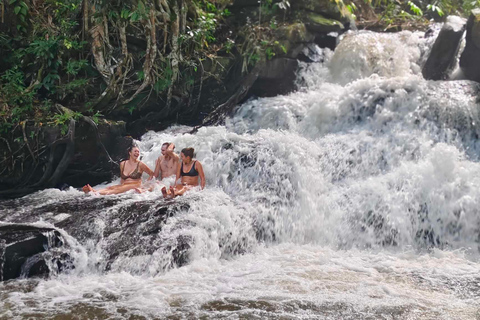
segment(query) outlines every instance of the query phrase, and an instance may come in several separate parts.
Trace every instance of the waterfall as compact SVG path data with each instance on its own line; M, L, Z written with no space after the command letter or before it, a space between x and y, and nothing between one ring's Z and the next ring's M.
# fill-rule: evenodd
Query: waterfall
M76 240L75 268L51 281L40 282L36 291L23 294L22 299L31 299L35 293L45 292L50 303L56 301L49 288L62 288L69 299L117 307L116 312L101 306L100 311L115 317L123 314L152 316L157 308L163 308L162 315L227 316L236 310L254 310L246 316L290 315L304 309L306 318L319 312L363 318L372 310L396 310L401 317L436 309L440 305L444 307L437 315L446 318L465 309L460 318L468 319L478 304L455 295L455 303L448 307L448 299L436 291L443 284L448 292L455 290L448 278L465 288L468 298L476 291L466 285L480 269L476 263L480 231L480 203L479 84L467 81L427 81L422 78L421 68L434 40L417 31L383 35L362 31L345 35L335 52L314 48L319 62L301 64L298 74L298 90L288 95L246 101L223 126L205 127L190 135L188 127L176 126L162 132L148 132L138 142L144 162L152 168L164 142L174 142L178 150L194 146L197 159L203 164L207 182L205 190L193 190L174 200L164 200L159 191L100 197L71 189L67 191L47 190L2 204L0 220L8 222L34 222L41 220L53 225ZM80 304L67 304L65 312L75 312ZM21 306L14 296L8 301L12 305ZM350 287L357 281L362 283L362 289ZM256 304L267 300L264 308ZM395 279L408 278L407 283Z

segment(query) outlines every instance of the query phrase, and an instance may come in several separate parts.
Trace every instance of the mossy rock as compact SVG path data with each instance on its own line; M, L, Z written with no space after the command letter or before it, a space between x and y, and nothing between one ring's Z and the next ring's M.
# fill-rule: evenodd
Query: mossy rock
M298 22L288 25L282 26L277 29L275 33L276 37L279 41L286 41L292 44L305 43L313 41L315 37L308 31L304 23Z
M295 1L291 1L292 9L295 10L304 10L316 13L341 21L345 23L351 20L351 14L346 8L343 2L338 3L334 1L326 0L297 0Z
M209 59L205 59L203 62L203 67L205 72L212 74L216 78L220 79L224 79L227 75L230 68L234 62L234 59L230 57L221 56L217 56Z
M306 27L309 30L316 33L321 33L338 32L346 28L344 26L340 21L334 19L330 19L320 14L314 13L313 12L305 14Z

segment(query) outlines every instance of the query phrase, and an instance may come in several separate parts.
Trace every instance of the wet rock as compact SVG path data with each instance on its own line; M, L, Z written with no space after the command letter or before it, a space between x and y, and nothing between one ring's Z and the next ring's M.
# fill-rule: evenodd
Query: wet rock
M27 277L42 276L46 276L52 271L49 266L52 265L52 260L60 261L58 256L42 254L53 248L64 246L64 241L61 235L57 230L50 228L42 228L26 225L13 224L0 226L0 280L5 280L14 279L23 276ZM63 256L67 261L69 257Z
M296 59L282 58L278 58L267 61L258 78L251 89L251 94L260 97L268 97L275 96L279 94L285 94L293 91L295 88L296 71L298 67L298 62Z
M317 13L306 13L305 16L306 25L308 30L315 33L326 34L332 32L338 32L344 30L345 26L341 22L337 20L328 18L321 14Z
M448 16L446 21L436 40L426 63L422 71L424 78L430 80L443 80L448 78L450 73L455 65L456 58L465 29L466 20L456 16Z
M464 74L467 79L476 81L480 83L480 8L472 10L472 13L468 20L466 28L467 29L466 38L466 45L460 59L460 66Z
M160 251L171 255L171 259L164 267L168 268L182 266L189 262L191 244L193 240L189 237L181 235L173 239L165 239L162 230L168 218L189 210L189 204L178 199L165 201L160 194L158 199L143 201L137 201L125 204L118 198L108 197L72 200L50 204L37 208L36 213L43 212L54 212L58 215L62 214L68 218L54 224L55 226L64 230L82 244L92 241L102 246L105 254L98 266L100 270L123 269L121 261L150 256ZM137 266L137 271L148 266Z
M234 7L252 7L250 6L258 7L259 5L259 1L257 0L235 0L231 6Z
M276 31L275 34L276 39L281 40L285 40L293 44L306 43L314 41L314 35L309 32L306 27L304 23L297 22L292 24L279 27Z
M85 121L78 121L75 127L74 150L68 162L68 166L62 168L54 182L48 182L60 165L62 159L67 149L65 143L58 143L64 138L60 126L26 126L25 133L28 137L35 136L36 149L43 150L33 160L28 149L22 146L23 140L21 130L15 135L8 137L0 142L0 155L4 155L6 168L0 177L0 198L19 197L42 188L58 186L65 184L75 187L81 187L87 183L95 185L111 179L118 171L118 166L113 161L118 161L126 156L126 149L132 142L132 138L125 138L126 131L125 122L121 121L101 121L95 126ZM11 150L18 150L15 157L11 157ZM112 162L107 153L112 157Z
M308 31L304 23L297 22L289 25L284 25L277 29L275 33L275 39L277 39L273 47L276 57L285 57L293 59L303 59L302 54L304 48L315 40L315 35L314 35Z
M105 148L112 160L118 162L126 158L127 154L127 149L133 142L132 137L125 137L126 131L126 124L122 121L103 121L98 124L98 138L91 126L83 122L79 123L77 130L75 142L75 154L73 160L69 166L61 182L63 182L75 187L80 187L88 183L92 185L98 184L112 179L114 175L118 174L118 166L109 159L104 149Z
M302 10L315 13L320 14L327 18L335 19L343 23L348 23L352 20L349 11L345 10L342 4L337 4L336 2L327 0L297 0L295 1L290 1L292 10Z

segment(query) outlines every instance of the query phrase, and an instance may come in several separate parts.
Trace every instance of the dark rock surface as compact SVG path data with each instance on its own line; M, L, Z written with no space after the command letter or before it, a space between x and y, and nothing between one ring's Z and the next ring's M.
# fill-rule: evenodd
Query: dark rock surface
M254 95L262 97L269 97L288 93L294 90L295 88L296 71L298 67L298 62L296 59L282 58L279 58L267 61L265 68L261 71L257 80L252 87L251 92Z
M100 268L108 271L118 259L152 254L158 250L172 253L172 259L168 267L185 265L189 260L189 250L192 239L182 236L170 240L159 241L162 228L169 217L189 210L189 204L181 201L164 201L160 194L158 201L138 201L124 205L121 200L115 197L89 198L72 199L42 206L32 213L32 222L39 215L52 212L69 216L65 219L55 223L55 226L64 230L82 244L91 241L104 244L105 256L104 264ZM98 224L105 225L99 229Z
M3 172L0 178L0 199L5 198L18 197L48 187L56 187L63 189L68 186L81 187L87 183L96 184L112 179L118 172L118 162L127 157L127 149L132 143L134 139L125 136L126 132L125 122L103 121L94 126L84 121L79 121L74 125L75 129L72 145L73 150L68 165L57 181L49 184L45 178L50 178L57 169L67 150L65 143L60 143L65 137L60 127L47 126L37 127L26 127L25 132L27 136L36 136L29 143L31 154L25 146L24 139L18 136L10 143L5 143L6 139L0 141L0 154L6 155L16 152L16 157L7 158ZM49 176L44 175L49 169Z
M343 23L349 23L351 20L351 15L346 11L343 12L338 8L341 7L334 2L330 1L306 0L298 0L294 1L291 1L292 10L300 10L307 11L322 15L326 18L329 18L337 20Z
M448 16L433 46L430 54L422 71L424 78L428 80L444 80L448 78L450 73L456 62L456 58L465 29L466 20L456 16Z
M306 25L309 31L319 34L327 34L331 32L338 32L344 30L345 26L341 22L334 19L330 19L321 14L317 13L304 13Z
M55 224L55 228L41 228L25 224L11 224L0 226L0 257L1 277L6 280L22 277L47 276L73 268L73 262L68 252L76 249L69 246L56 228L62 229L77 240L79 244L85 246L89 243L95 243L103 252L101 261L96 267L101 271L107 271L113 268L121 268L122 261L159 253L170 255L171 259L162 268L180 267L188 263L192 239L188 236L181 234L173 238L165 238L161 231L169 217L189 211L189 204L181 201L164 201L161 195L157 201L140 201L124 203L125 199L110 197L82 197L43 205L35 204L35 209L26 209L20 216L9 219L14 221L21 220L28 223L36 221L42 216L48 223ZM0 220L4 220L11 212L2 209L16 204L25 207L21 199L0 202L0 211L7 212L6 216L0 213ZM141 271L150 266L139 266L137 271ZM50 215L55 211L55 216Z
M465 48L461 56L460 61L460 66L464 74L467 79L475 81L480 82L480 8L472 10L472 13L467 22L466 44Z
M60 261L68 261L69 257L64 254L59 256L55 255L45 255L46 252L53 248L63 247L64 243L64 239L57 230L50 228L41 228L27 225L13 224L0 226L0 280L5 280L14 279L22 276L27 277L42 276L46 276L51 272L57 272L65 265ZM57 270L51 270L49 266L57 267Z

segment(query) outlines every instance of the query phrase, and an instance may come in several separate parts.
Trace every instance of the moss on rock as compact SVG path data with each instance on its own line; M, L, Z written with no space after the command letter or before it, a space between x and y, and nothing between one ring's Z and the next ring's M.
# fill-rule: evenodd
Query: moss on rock
M327 0L297 0L292 3L292 8L295 9L305 10L316 13L324 15L343 22L351 21L351 14L346 8L343 2L338 2Z
M341 22L334 19L329 19L322 15L317 13L308 13L305 15L306 25L309 30L318 33L338 32L345 28Z
M278 40L285 40L291 43L302 43L309 42L313 41L314 37L307 29L304 23L299 22L283 26L279 28L276 32L276 36Z

